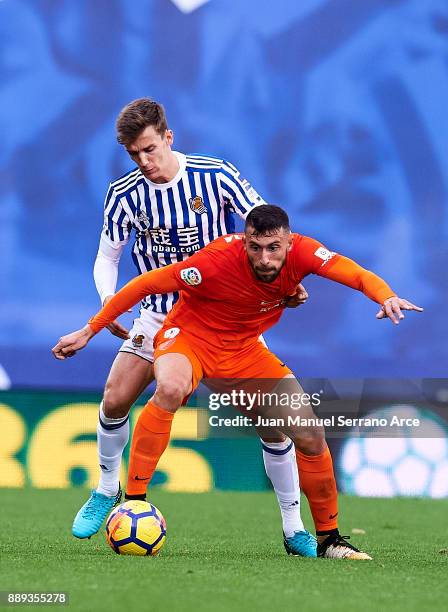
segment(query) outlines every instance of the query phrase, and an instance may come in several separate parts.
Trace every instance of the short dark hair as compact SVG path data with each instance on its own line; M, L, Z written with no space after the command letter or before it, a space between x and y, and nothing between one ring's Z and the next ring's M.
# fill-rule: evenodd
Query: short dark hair
M249 227L255 230L249 233L256 236L261 235L268 235L282 228L289 232L290 230L289 219L287 214L281 207L274 205L259 205L252 209L246 218L245 231L247 232Z
M167 122L164 107L159 103L149 98L139 98L126 105L119 113L116 123L117 142L124 145L130 145L140 134L146 127L153 126L156 132L162 136L164 135L167 129Z

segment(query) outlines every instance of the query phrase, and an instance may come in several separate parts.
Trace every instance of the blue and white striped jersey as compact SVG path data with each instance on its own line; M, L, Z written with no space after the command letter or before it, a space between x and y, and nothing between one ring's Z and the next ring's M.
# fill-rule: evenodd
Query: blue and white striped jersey
M265 203L248 182L241 178L236 167L224 160L207 156L189 155L174 152L179 162L179 171L169 183L157 184L149 181L137 167L110 184L105 203L103 234L107 240L117 246L126 244L135 232L132 255L139 274L176 262L184 260L216 238L234 231L233 212L244 219L253 207ZM159 313L167 313L176 301L179 294L149 295L142 303L143 307Z

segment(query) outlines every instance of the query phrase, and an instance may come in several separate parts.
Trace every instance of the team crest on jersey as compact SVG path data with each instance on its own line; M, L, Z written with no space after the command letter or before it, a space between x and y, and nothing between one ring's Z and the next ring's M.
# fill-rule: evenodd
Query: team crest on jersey
M196 196L189 199L189 205L192 211L198 214L203 214L206 212L206 208L204 204L204 202L201 196Z
M142 334L137 334L133 336L132 340L132 344L134 348L142 348L145 336Z
M200 273L198 269L193 267L181 270L180 276L185 283L191 286L197 286L202 282L202 278Z

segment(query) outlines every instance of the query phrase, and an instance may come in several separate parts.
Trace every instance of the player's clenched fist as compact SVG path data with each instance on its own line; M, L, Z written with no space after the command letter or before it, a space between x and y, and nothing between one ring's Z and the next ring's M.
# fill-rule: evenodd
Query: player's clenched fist
M81 329L61 337L56 345L52 348L52 352L55 358L61 360L75 355L77 351L85 347L89 341L95 334L89 325L87 325Z

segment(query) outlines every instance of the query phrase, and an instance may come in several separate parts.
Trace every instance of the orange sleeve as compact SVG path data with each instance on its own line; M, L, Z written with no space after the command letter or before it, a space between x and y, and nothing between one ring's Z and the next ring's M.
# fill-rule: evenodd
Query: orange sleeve
M365 269L349 258L343 256L340 256L334 261L322 266L316 273L316 274L358 290L362 292L368 297L379 304L383 304L386 299L396 295L383 279L368 270Z
M143 274L135 278L128 283L119 291L111 299L98 313L89 320L89 324L93 331L97 333L149 294L156 294L173 292L182 288L181 282L176 277L175 273L177 264L172 264L163 268L157 269Z

